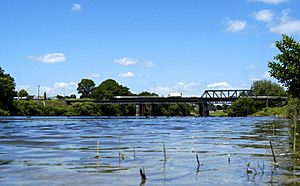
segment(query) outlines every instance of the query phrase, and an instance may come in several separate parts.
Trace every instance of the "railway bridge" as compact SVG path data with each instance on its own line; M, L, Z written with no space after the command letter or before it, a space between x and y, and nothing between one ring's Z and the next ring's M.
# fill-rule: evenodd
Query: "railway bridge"
M264 100L267 102L273 100L280 102L287 100L287 97L275 96L254 96L251 90L245 90L241 89L239 90L205 90L201 97L170 97L148 96L118 96L113 99L109 100L83 100L77 99L79 100L69 99L65 100L67 104L71 104L77 102L91 102L99 104L132 104L136 106L136 116L140 116L144 115L145 109L145 105L173 104L190 104L196 107L196 111L198 116L209 116L208 104L230 104L237 99L250 98L257 100Z

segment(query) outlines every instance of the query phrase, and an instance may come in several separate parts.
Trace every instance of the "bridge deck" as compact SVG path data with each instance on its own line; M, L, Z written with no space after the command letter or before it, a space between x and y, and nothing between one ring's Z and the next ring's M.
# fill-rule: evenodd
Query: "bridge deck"
M229 103L234 101L238 99L239 98L243 99L244 98L251 98L257 100L270 100L283 101L287 100L287 97L275 96L251 96L229 97L213 97L209 98L195 97L182 97L178 98L164 97L141 97L141 98L134 96L136 97L117 98L110 100L79 100L81 99L75 100L64 100L69 104L77 102L91 102L99 104L172 104L176 103L181 104L197 104L206 102L213 103Z

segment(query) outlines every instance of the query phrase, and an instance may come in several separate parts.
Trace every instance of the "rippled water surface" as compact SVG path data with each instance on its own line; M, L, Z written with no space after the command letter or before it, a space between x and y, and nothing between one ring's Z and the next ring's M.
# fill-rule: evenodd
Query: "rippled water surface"
M62 117L26 118L2 118L0 120L0 185L258 185L277 185L295 182L299 179L299 168L297 164L298 159L292 157L291 141L289 135L289 121L276 118L202 118L185 117L181 118L89 118L85 117L71 118ZM277 160L281 164L276 168L273 163L273 158L268 140L272 141ZM146 182L141 182L139 168L144 168L147 178ZM97 157L97 141L99 141L99 157ZM164 155L163 148L164 144L166 148L166 161ZM247 165L250 161L250 170L247 174ZM196 159L196 153L199 157L200 167Z

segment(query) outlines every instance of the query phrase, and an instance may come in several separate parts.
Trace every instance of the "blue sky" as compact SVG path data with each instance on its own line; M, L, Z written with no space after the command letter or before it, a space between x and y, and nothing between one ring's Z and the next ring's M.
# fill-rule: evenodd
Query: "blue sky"
M100 0L63 0L23 0L0 0L0 18L1 22L0 37L0 66L14 77L18 90L24 88L32 94L37 94L37 85L41 86L41 92L47 92L50 96L76 93L77 83L83 78L91 78L97 85L105 79L111 78L128 87L132 92L137 93L145 90L162 94L167 94L173 92L183 92L184 96L193 95L200 95L206 89L250 88L252 80L269 79L267 63L278 53L273 41L280 40L283 33L290 35L299 41L300 37L300 0Z

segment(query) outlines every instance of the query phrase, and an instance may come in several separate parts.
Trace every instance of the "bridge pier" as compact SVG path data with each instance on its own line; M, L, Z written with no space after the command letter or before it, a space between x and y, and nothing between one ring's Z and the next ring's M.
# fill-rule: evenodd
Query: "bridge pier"
M143 104L137 104L136 107L136 112L135 116L143 116L145 112L145 105Z
M197 116L204 117L205 117L209 116L208 103L206 102L201 102L197 104L196 105L196 112Z

